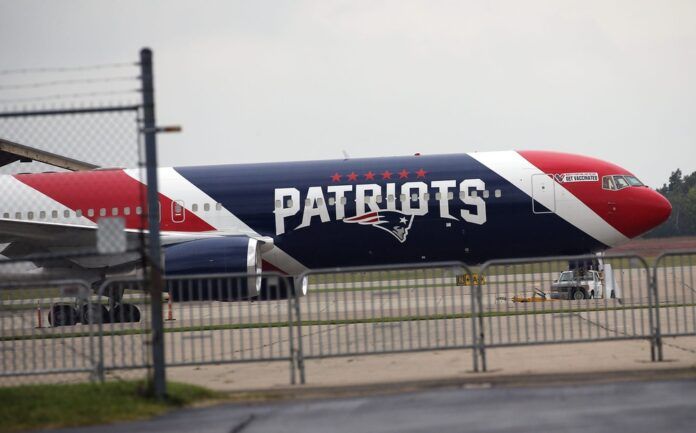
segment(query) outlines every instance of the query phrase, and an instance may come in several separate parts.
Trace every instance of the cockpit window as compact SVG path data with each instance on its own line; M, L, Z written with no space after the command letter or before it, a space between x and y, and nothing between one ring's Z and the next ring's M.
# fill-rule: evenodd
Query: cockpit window
M628 187L629 185L625 178L622 176L614 175L616 176L613 176L615 184L616 184L616 189L619 190Z
M603 177L603 181L602 188L605 189L610 190L614 190L616 189L614 181L612 177L610 176L605 176Z
M643 186L644 184L634 176L624 176L628 183L632 186Z
M634 176L626 175L609 175L602 178L602 188L606 190L620 190L629 187L629 186L634 187L644 186L644 184Z

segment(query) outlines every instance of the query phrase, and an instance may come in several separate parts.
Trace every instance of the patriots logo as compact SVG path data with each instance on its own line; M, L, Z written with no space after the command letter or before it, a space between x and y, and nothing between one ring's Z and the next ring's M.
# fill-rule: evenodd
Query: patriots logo
M353 217L342 219L347 223L355 223L363 225L370 225L388 232L396 238L401 243L405 242L413 221L415 215L408 215L398 211L394 211L380 210Z

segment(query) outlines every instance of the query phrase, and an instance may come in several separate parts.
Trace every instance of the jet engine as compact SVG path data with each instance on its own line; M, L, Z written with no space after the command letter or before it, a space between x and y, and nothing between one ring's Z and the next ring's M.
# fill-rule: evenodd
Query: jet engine
M201 300L214 300L229 301L254 298L260 294L262 285L261 270L261 253L258 240L243 236L218 237L194 240L165 247L164 254L164 269L166 277L178 277L176 278L167 278L167 289L174 301ZM224 274L239 274L240 276L231 277ZM204 274L206 278L196 278ZM246 278L240 274L247 274ZM219 278L213 277L219 274Z
M254 300L270 300L287 299L297 287L299 297L307 293L307 278L301 281L291 276L262 276L261 241L244 236L232 236L230 237L216 237L189 241L165 247L164 254L164 272L167 277L167 290L174 301L216 300L221 301ZM227 274L237 274L232 277Z

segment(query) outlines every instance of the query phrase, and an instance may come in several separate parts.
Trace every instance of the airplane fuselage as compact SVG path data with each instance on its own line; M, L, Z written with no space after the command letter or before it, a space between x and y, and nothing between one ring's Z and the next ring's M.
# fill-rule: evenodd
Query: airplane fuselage
M429 156L416 156L281 163L162 168L159 172L161 229L166 234L202 234L249 237L269 240L273 247L263 250L264 267L294 274L308 268L461 260L467 263L481 263L489 259L593 253L621 244L658 225L668 217L671 207L661 195L639 184L618 187L636 177L621 167L593 158L553 152L511 151ZM147 228L143 205L145 188L140 171L119 169L86 172L19 175L2 178L2 188L14 191L5 195L2 219L88 226L105 217L124 217L127 229Z

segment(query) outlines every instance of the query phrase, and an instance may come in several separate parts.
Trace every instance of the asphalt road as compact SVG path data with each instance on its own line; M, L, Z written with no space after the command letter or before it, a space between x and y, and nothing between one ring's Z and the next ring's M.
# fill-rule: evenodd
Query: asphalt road
M396 433L419 432L607 432L671 432L693 432L696 424L696 380L620 383L597 385L520 388L460 389L440 389L405 394L248 405L227 404L206 408L182 410L148 421L73 429L57 430L61 432L130 433L144 431L151 433L197 432L252 433L295 432L310 433L343 432Z

